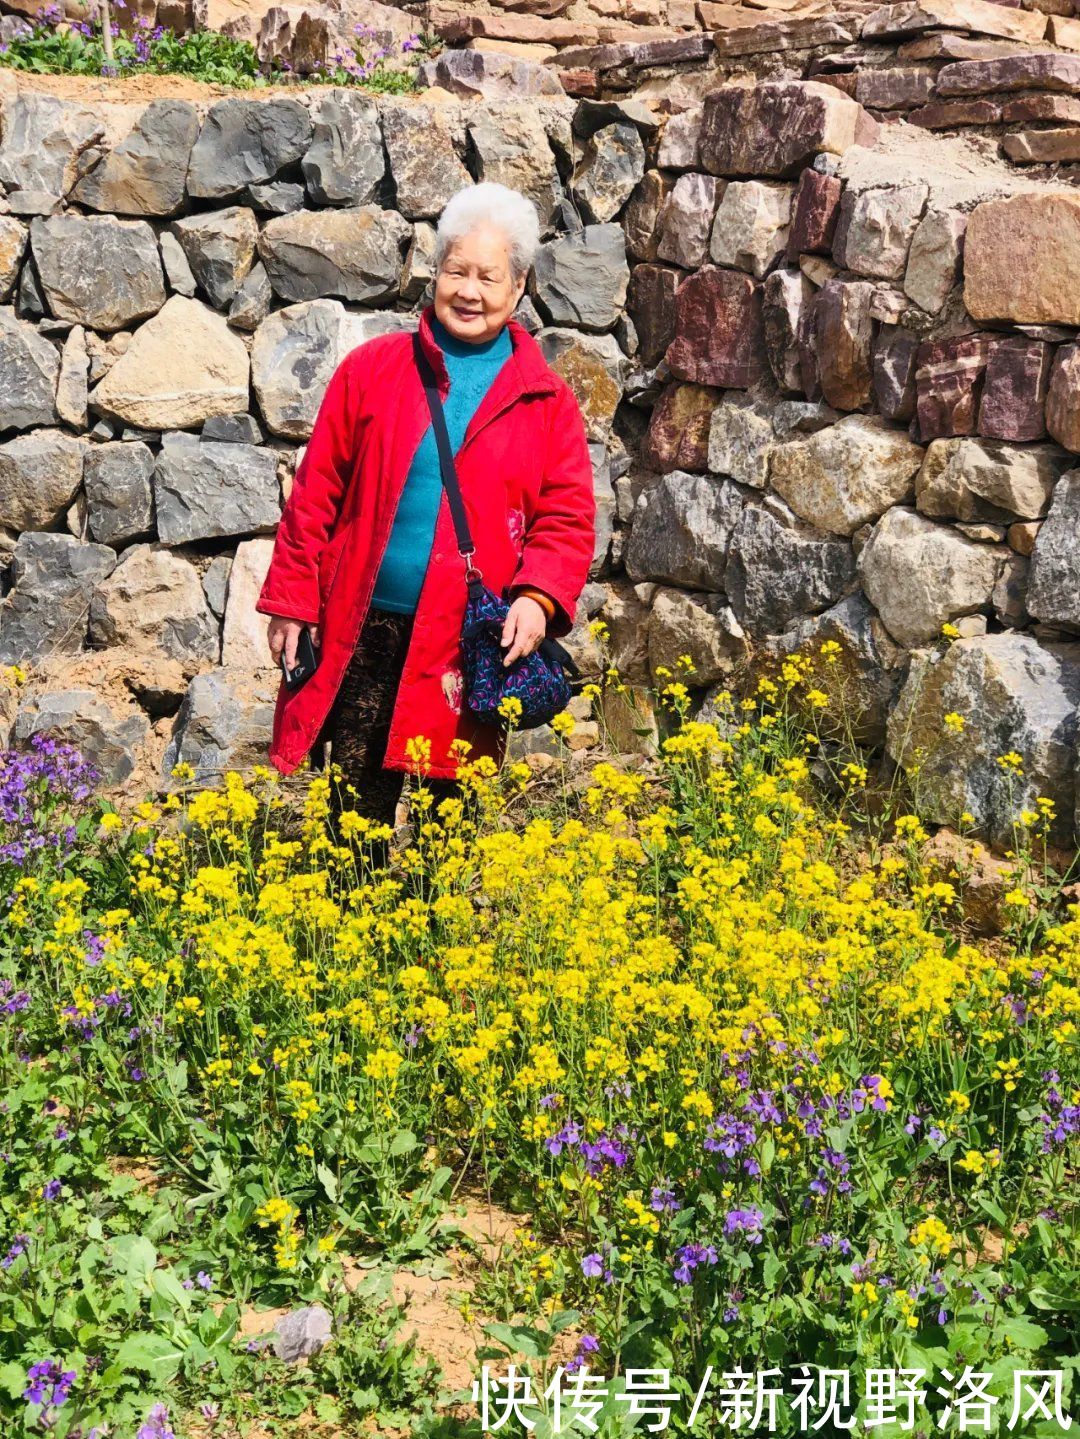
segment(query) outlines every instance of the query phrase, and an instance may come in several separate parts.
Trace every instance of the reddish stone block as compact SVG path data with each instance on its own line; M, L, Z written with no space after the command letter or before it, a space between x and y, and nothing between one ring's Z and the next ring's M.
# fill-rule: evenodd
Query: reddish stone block
M868 118L862 107L833 88L816 82L774 81L748 86L725 85L706 94L704 101L700 156L704 168L711 173L726 176L783 177L795 175L821 151L842 155L853 144L864 143L865 126L860 131L860 123Z
M1056 353L1051 370L1046 407L1046 424L1049 434L1063 446L1074 453L1080 452L1080 344L1062 345Z
M1013 55L985 61L961 61L944 66L937 76L937 93L942 97L990 93L1026 89L1036 89L1069 93L1080 91L1080 57L1054 52L1041 52L1024 55Z
M1080 97L1068 95L1035 92L1030 94L1021 93L1004 101L1002 105L1002 118L1005 123L1036 121L1059 121L1069 123L1080 123Z
M986 99L932 103L908 113L907 118L909 122L931 130L987 125L1001 123L1002 109L999 103Z
M1045 405L1052 354L1051 346L1045 342L1014 335L994 339L989 343L982 401L979 414L979 433L984 436L1011 441L1028 441L1040 439L1045 435Z
M653 409L647 434L642 449L642 460L649 469L662 473L678 470L705 472L708 468L708 444L712 413L720 397L715 391L699 385L674 383L666 387Z
M917 355L919 344L918 338L908 330L892 325L880 327L873 349L873 388L876 407L885 418L903 422L909 421L915 413L916 391L915 378Z
M871 282L832 279L823 286L816 299L815 318L818 371L822 393L828 404L839 411L854 411L869 405L872 394L872 357L874 326L870 313L875 287Z
M802 372L798 338L803 315L813 304L816 298L812 285L799 271L783 268L772 271L763 283L763 314L764 336L768 362L778 388L786 394L799 394L802 390Z
M651 367L659 362L674 337L676 318L676 296L679 284L684 277L680 270L659 264L641 264L632 269L628 290L627 308L638 336L640 358L645 365Z
M760 287L745 273L709 265L683 281L676 295L676 335L666 355L673 376L705 385L745 390L763 376L765 364Z
M786 257L796 263L800 254L811 253L829 254L831 250L843 187L839 178L822 174L808 167L802 172L794 201Z
M932 439L975 434L979 403L991 336L984 333L921 345L917 354L916 385L916 417L920 439L925 443Z
M576 98L599 98L601 88L597 72L583 67L572 69L563 69L558 71L558 77L567 95Z

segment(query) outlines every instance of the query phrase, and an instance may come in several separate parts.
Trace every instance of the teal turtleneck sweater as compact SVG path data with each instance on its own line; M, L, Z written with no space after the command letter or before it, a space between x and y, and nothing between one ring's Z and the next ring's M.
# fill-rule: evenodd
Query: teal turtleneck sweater
M429 424L410 467L370 602L377 608L407 614L414 613L427 567L442 490L438 453L433 430ZM455 339L433 315L432 332L444 356L450 379L449 393L443 405L452 451L457 454L470 421L513 348L508 328L504 327L491 341L476 344Z

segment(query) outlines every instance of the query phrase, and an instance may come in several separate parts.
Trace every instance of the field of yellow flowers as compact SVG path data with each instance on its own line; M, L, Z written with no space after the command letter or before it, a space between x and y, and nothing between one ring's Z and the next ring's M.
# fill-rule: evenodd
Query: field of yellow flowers
M714 723L690 719L680 678L663 693L669 717L656 760L631 769L596 762L584 783L538 787L523 764L462 763L468 797L433 812L421 787L412 842L381 869L369 857L386 832L347 812L337 835L328 823L330 778L311 777L299 813L269 770L199 793L184 787L125 821L99 800L80 757L54 743L0 755L0 1079L0 1424L4 1434L160 1439L270 1432L351 1433L479 1434L484 1415L471 1405L450 1410L436 1376L395 1333L400 1314L379 1300L388 1266L438 1260L442 1219L463 1192L482 1192L522 1218L515 1242L467 1302L495 1322L477 1328L478 1360L531 1377L527 1401L495 1407L505 1433L650 1433L661 1410L633 1393L646 1369L665 1387L668 1432L940 1433L1061 1434L1059 1411L1079 1410L1080 909L1055 898L1035 857L1051 805L1019 818L1006 933L977 942L960 923L963 879L927 869L924 827L893 793L867 800L868 763L825 739L827 654L789 662L747 699L722 700ZM334 1311L335 1338L308 1366L291 1371L237 1332L243 1306L320 1302ZM553 1411L552 1343L563 1335L562 1384L602 1374L607 1384L589 1422ZM733 1374L772 1373L775 1414L732 1407ZM846 1374L843 1402L826 1409L822 1375ZM340 1283L344 1255L370 1271L359 1291Z

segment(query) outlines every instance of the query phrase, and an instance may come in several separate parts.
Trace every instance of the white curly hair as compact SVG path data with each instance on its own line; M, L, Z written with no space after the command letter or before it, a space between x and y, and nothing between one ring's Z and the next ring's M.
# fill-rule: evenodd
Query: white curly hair
M512 273L515 279L527 274L535 259L540 242L539 217L534 203L515 190L496 182L482 182L459 191L447 202L436 227L435 268L440 268L450 247L465 236L484 225L503 231L507 239Z

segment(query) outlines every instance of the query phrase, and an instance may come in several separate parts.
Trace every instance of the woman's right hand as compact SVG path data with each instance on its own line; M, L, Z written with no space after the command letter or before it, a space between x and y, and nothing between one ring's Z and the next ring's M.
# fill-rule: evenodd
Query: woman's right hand
M306 628L310 629L313 643L317 648L319 641L319 632L317 626L282 617L275 616L270 619L267 632L267 640L274 665L279 666L284 653L287 668L291 669L295 667L297 646L300 634Z

